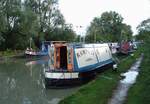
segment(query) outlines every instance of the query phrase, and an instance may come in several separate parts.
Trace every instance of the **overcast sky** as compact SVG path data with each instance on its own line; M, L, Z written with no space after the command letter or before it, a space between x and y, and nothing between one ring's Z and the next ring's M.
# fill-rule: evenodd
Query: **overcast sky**
M108 11L115 11L120 14L124 19L124 21L123 22L127 24L132 26L132 31L133 29L135 35L136 31L136 27L140 24L140 22L150 17L150 0L59 0L59 7L61 12L64 16L67 23L69 23L73 24L75 31L83 35L85 33L85 29L89 26L94 17L96 17L100 16L103 12ZM77 28L77 26L83 26L83 28Z

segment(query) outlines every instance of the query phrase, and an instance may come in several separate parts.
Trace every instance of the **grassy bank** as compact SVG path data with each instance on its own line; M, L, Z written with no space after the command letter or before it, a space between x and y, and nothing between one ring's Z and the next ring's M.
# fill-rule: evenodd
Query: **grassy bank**
M20 54L24 52L20 50L7 50L5 51L0 51L0 57L10 57L19 55Z
M129 90L128 99L126 102L126 104L149 104L150 102L150 42L146 42L143 46L142 48L143 48L142 50L144 54L144 59L141 65L139 76L138 75L137 81L131 89Z
M76 92L72 95L60 101L60 104L107 104L107 103L109 99L112 95L113 90L115 89L117 85L119 80L120 80L120 73L124 72L129 69L133 62L135 62L135 60L140 54L139 52L135 52L135 55L133 56L129 56L124 59L125 60L120 61L119 65L118 66L118 70L117 72L113 72L110 68L110 71L109 69L105 71L104 72L99 74L96 79L87 84L83 86Z

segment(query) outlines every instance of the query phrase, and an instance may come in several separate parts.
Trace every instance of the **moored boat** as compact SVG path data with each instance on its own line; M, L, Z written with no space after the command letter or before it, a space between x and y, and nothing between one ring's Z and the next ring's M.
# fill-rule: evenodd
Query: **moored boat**
M121 42L118 48L118 49L117 53L120 54L122 54L127 55L134 52L134 48L133 43L132 43L128 41L124 41L122 42Z
M78 84L88 77L92 77L94 72L98 70L102 70L100 68L107 65L112 65L112 67L114 63L111 52L107 43L99 44L69 44L63 41L55 41L50 45L49 52L50 59L49 62L49 68L45 69L44 75L45 73L45 78L46 86L52 86L67 85Z
M41 46L41 50L40 51L36 51L31 48L27 48L25 51L25 55L28 56L33 57L33 56L37 57L44 56L48 56L48 47L51 43L48 41L43 41Z

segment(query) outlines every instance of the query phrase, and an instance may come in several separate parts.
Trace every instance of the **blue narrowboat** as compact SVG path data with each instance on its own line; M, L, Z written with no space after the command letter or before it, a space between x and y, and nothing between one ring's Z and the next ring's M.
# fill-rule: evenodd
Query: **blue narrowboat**
M46 86L54 86L66 84L71 85L75 83L80 83L80 81L85 79L89 73L91 73L94 71L101 70L101 67L108 65L112 65L113 67L114 62L112 56L112 54L109 47L107 43L99 44L100 43L92 44L71 44L67 43L64 41L53 41L50 46L49 49L49 54L50 58L49 63L49 67L44 71Z

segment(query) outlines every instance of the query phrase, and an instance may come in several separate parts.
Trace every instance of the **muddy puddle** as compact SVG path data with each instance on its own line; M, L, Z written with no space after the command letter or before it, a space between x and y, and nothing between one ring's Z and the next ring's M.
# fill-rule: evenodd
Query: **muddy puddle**
M115 89L112 97L108 103L109 104L123 104L125 100L129 89L136 81L136 79L139 73L139 69L141 62L143 58L143 55L141 55L141 57L137 59L137 60L126 73L122 73L121 76L124 77L122 80L121 79L116 90Z

